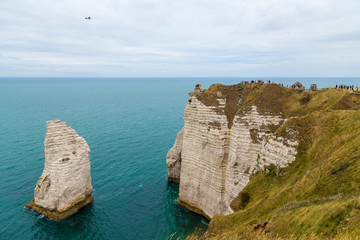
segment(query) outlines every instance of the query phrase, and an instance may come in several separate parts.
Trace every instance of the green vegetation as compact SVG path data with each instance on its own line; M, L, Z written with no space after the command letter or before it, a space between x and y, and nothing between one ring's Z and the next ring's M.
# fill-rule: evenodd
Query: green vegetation
M44 182L48 180L48 175L46 175L42 182Z
M240 84L228 86L220 84L214 84L208 89L203 91L197 98L205 105L218 107L217 111L220 113L225 113L228 119L228 125L230 129L235 115L241 115L243 111L250 105L255 105L260 114L281 115L287 118L303 116L315 111L328 110L360 110L360 95L351 93L338 89L327 89L319 91L302 91L286 88L276 84L253 83L244 85ZM226 101L225 109L220 109L218 101L216 97L217 92L221 92ZM275 132L276 129L271 128L270 131ZM241 99L242 104L238 104Z
M254 104L261 114L279 114L289 119L280 126L272 127L271 132L277 136L282 136L299 141L298 152L295 160L289 167L281 169L274 165L267 166L264 171L252 174L250 182L230 205L236 212L227 216L216 216L212 219L205 239L335 239L360 239L360 110L360 96L337 89L332 89L310 92L287 89L275 84L252 84L252 92L248 92L243 96L244 104L238 107L235 114L239 114L250 104ZM253 225L268 221L266 226L255 229ZM243 86L240 93L243 94L247 87ZM197 236L189 236L188 239L197 239ZM292 135L288 132L298 132ZM225 97L231 96L223 93Z

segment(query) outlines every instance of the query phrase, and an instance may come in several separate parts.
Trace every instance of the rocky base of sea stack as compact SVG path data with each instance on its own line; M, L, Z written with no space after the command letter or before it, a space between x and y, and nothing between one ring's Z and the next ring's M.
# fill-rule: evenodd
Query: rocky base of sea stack
M190 210L191 211L203 216L209 220L211 220L211 217L204 212L199 205L196 204L186 200L179 197L177 202L178 202L179 205Z
M61 212L57 211L52 211L39 206L35 204L34 199L33 199L28 203L25 206L30 209L33 209L40 214L44 215L46 217L56 221L62 220L67 218L74 214L80 209L86 206L91 203L94 199L95 198L91 195L85 198L81 198L76 200L71 204L70 204L68 208Z
M171 182L179 184L180 183L180 179L179 178L175 178L168 176L167 178L169 182Z

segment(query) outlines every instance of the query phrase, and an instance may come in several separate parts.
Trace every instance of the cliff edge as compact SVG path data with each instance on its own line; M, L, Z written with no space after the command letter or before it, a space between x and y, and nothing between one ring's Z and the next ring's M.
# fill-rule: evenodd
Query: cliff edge
M178 160L173 157L172 162L178 162L177 170L179 175L179 204L210 219L210 225L205 237L211 239L326 239L341 236L335 239L348 239L353 236L360 236L360 232L356 228L360 223L360 187L359 183L360 151L360 95L334 88L308 91L294 88L286 88L277 84L251 83L228 86L216 83L204 91L199 84L190 95L185 111L184 127L182 131L182 140L177 138L178 143L182 142L182 146L176 145ZM189 239L197 239L195 235Z
M68 217L76 212L81 208L92 202L93 198L92 193L93 189L91 184L90 165L90 149L84 138L80 137L75 131L65 123L58 120L47 121L47 131L44 143L45 149L44 153L45 159L45 163L43 171L38 181L34 190L34 199L25 206L31 208L43 215L54 220L60 220Z

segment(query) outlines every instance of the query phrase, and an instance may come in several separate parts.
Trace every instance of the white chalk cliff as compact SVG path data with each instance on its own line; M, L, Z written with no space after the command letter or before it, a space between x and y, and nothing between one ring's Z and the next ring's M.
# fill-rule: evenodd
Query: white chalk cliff
M27 206L46 216L55 220L59 220L68 217L93 200L92 193L93 189L91 184L90 165L90 149L84 138L79 136L75 131L65 123L58 120L47 121L47 131L44 143L45 149L44 153L45 159L45 163L43 171L38 181L34 190L34 198Z
M230 207L231 202L250 181L250 175L272 164L279 168L287 166L294 161L297 151L298 141L287 139L283 136L276 136L270 129L275 126L280 127L286 120L281 113L265 112L260 113L257 105L253 103L242 106L244 99L240 92L236 100L236 109L240 109L230 120L227 111L230 106L226 105L230 98L220 91L213 94L216 99L212 104L206 104L206 96L201 99L202 89L198 86L191 92L185 112L184 127L178 135L174 146L167 155L167 162L170 181L180 182L179 191L179 204L208 218L212 218L216 214L226 215L234 212Z

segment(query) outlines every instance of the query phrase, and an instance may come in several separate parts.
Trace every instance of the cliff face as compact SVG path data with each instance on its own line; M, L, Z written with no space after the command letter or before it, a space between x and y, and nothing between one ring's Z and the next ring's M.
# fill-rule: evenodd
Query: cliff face
M88 204L93 200L92 193L93 189L91 184L90 165L90 149L84 138L80 137L74 130L59 120L47 121L47 131L44 143L45 149L44 153L45 159L45 163L43 172L38 181L34 190L34 198L27 206L46 216L55 220L59 220L68 217L82 207Z
M211 219L216 214L226 215L234 212L230 207L230 203L249 182L250 175L272 164L279 168L284 167L295 160L298 142L283 136L277 136L272 132L286 121L281 112L272 111L260 113L256 103L243 104L251 90L247 90L240 86L230 88L222 85L214 85L208 90L203 91L200 86L196 87L194 92L190 96L185 112L184 128L177 138L174 146L169 152L167 159L169 171L169 177L180 175L179 205L180 204ZM288 134L296 135L295 131L288 130ZM172 166L175 162L178 166L175 170Z
M294 88L285 88L276 84L253 83L228 86L216 84L203 91L199 85L191 94L185 112L185 119L181 149L177 146L180 177L179 203L184 206L211 219L209 227L203 239L354 239L359 237L360 210L360 153L360 94L352 93L335 88L307 91ZM190 239L201 239L194 235ZM230 216L221 216L233 212Z

